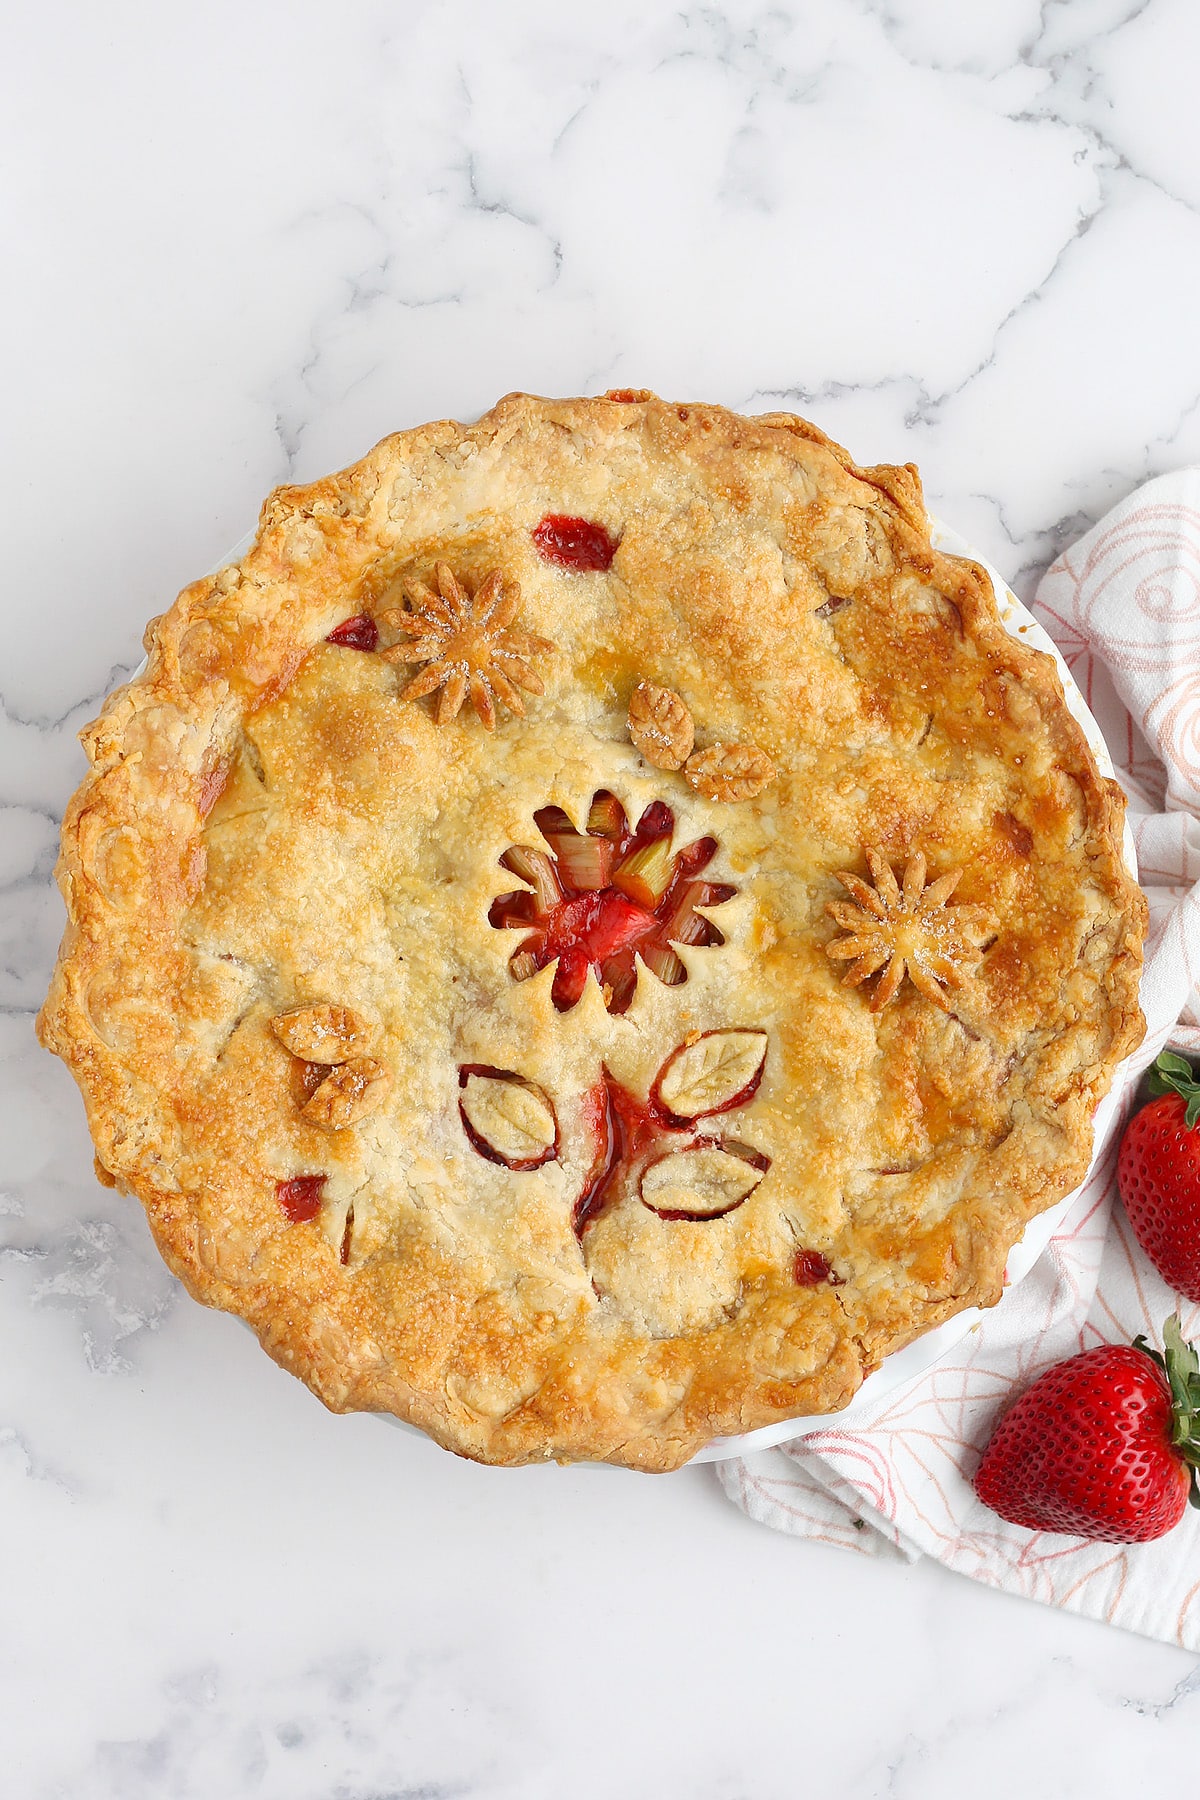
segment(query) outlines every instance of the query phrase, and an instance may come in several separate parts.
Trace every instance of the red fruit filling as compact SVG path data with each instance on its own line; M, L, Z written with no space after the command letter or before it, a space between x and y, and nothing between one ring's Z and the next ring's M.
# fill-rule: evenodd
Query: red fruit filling
M367 652L375 651L378 643L378 629L374 620L366 614L359 614L346 619L327 635L326 642Z
M590 970L594 970L610 1013L623 1014L632 1000L637 978L635 955L666 986L680 985L688 973L673 945L717 946L724 942L723 934L695 908L720 905L736 893L734 886L696 879L717 852L717 841L709 836L672 852L673 812L662 801L651 802L632 831L620 802L607 790L598 790L590 806L586 833L579 832L560 806L545 806L534 815L550 851L514 845L500 859L503 866L530 884L528 888L497 896L488 912L493 927L529 931L508 962L513 979L522 980L557 961L551 996L557 1011L569 1011L582 996Z
M829 1262L820 1252L809 1249L801 1249L796 1252L793 1267L793 1276L796 1284L802 1286L811 1286L826 1282L834 1286L842 1285L842 1279L835 1274Z
M683 1130L656 1097L654 1086L645 1102L628 1091L603 1067L601 1081L583 1099L584 1127L597 1146L590 1171L572 1212L572 1225L581 1241L587 1228L597 1220L628 1182L635 1182L643 1204L665 1221L701 1221L721 1217L743 1203L748 1192L711 1211L677 1210L658 1204L640 1191L648 1167L677 1151L720 1150L743 1161L762 1175L770 1168L770 1158L741 1141L695 1137L688 1128Z
M534 544L543 559L561 566L581 571L604 571L610 567L619 544L602 525L577 517L547 514L531 532Z
M324 1174L300 1176L276 1182L276 1194L279 1205L291 1223L310 1221L320 1213L323 1188L328 1177Z
M646 1154L670 1128L653 1098L641 1103L604 1069L601 1082L584 1097L584 1124L596 1141L597 1149L590 1172L572 1213L572 1223L578 1238L605 1209L618 1173Z

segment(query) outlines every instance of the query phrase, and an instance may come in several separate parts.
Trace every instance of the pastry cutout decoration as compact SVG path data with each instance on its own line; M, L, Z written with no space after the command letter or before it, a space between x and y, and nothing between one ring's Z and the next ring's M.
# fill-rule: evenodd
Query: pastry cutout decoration
M301 1083L305 1096L300 1115L309 1123L333 1132L356 1124L378 1109L390 1086L390 1075L385 1065L367 1053L376 1035L369 1023L348 1007L324 1002L291 1008L271 1021L271 1030L284 1047L302 1064Z
M755 797L776 778L776 770L770 758L754 744L731 744L717 743L689 756L683 770L685 779L702 797L723 802L737 802Z
M852 899L827 903L826 909L845 933L825 946L831 961L848 963L843 984L857 987L873 976L879 975L870 1003L872 1011L881 1011L897 995L906 975L921 995L944 1011L952 1010L948 990L961 989L982 956L981 946L994 929L994 923L984 907L948 903L964 872L954 868L926 885L927 863L921 851L908 857L901 886L883 853L869 849L866 857L872 883L847 870L836 875Z
M378 628L374 619L366 614L357 614L348 618L328 633L325 641L336 646L351 648L369 653L376 650L378 643Z
M632 1001L637 981L637 957L664 986L680 985L687 980L687 969L674 946L720 946L725 941L720 929L696 909L717 907L734 896L735 886L698 879L718 850L717 839L705 836L675 851L672 846L674 814L662 801L651 802L632 829L620 801L606 789L594 795L584 831L580 832L559 805L541 807L533 817L549 849L514 844L500 858L501 865L529 885L495 898L487 916L492 927L527 931L508 963L512 979L521 982L556 961L551 1000L559 1012L569 1011L581 999L590 972L594 971L610 1014L624 1014Z
M591 1169L572 1211L572 1222L579 1241L600 1216L626 1193L635 1192L647 1209L670 1221L715 1219L735 1210L753 1193L770 1167L771 1159L749 1144L699 1132L698 1124L749 1104L759 1088L767 1053L767 1034L761 1030L737 1028L691 1036L664 1060L643 1102L602 1066L600 1082L584 1098L584 1123L596 1146Z
M463 1065L459 1071L459 1113L468 1140L479 1155L517 1172L531 1171L558 1157L559 1144L558 1121L552 1101L541 1087L513 1071L482 1065Z
M631 695L628 711L628 727L631 742L647 762L658 769L677 770L683 766L692 752L695 734L692 715L679 695L672 690L642 680Z
M522 601L518 582L505 579L498 568L487 573L472 595L444 561L435 566L434 588L410 578L402 584L412 610L390 609L381 615L385 624L403 633L405 638L379 653L387 662L425 665L400 691L400 698L413 700L438 691L435 720L440 726L456 718L468 696L485 729L495 730L497 701L516 717L526 715L521 690L540 696L545 684L530 660L555 648L549 640L513 626Z

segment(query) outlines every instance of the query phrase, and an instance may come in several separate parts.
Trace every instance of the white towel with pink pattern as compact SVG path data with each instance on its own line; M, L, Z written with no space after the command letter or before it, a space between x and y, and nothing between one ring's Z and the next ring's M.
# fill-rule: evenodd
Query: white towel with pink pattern
M1124 1549L1008 1525L978 1502L968 1482L1001 1404L1052 1362L1102 1342L1157 1335L1178 1301L1137 1247L1115 1195L1116 1148L1137 1077L1167 1042L1200 1051L1200 517L1200 468L1160 477L1131 496L1048 570L1032 609L1056 640L1103 731L1125 790L1151 922L1141 996L1149 1027L1145 1044L1120 1074L1121 1106L1080 1198L1039 1263L940 1364L882 1402L851 1431L826 1428L786 1446L717 1464L726 1493L755 1519L781 1530L869 1554L930 1555L979 1581L1200 1651L1200 1512L1190 1509L1176 1530L1154 1543ZM1181 1306L1185 1336L1200 1337L1200 1307Z

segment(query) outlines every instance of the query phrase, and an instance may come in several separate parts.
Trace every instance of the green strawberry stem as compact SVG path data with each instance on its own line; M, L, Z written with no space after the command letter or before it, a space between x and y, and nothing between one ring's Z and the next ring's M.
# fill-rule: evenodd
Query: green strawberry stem
M1171 1391L1173 1420L1171 1443L1188 1468L1190 1478L1189 1503L1200 1510L1200 1483L1197 1472L1200 1467L1200 1359L1195 1348L1183 1339L1181 1319L1176 1313L1166 1320L1163 1327L1163 1353L1155 1350L1141 1334L1134 1339L1134 1346L1148 1355L1164 1373Z
M1181 1054L1165 1049L1159 1055L1150 1071L1149 1086L1153 1095L1160 1096L1173 1092L1182 1097L1186 1103L1185 1121L1188 1128L1194 1128L1200 1115L1200 1082L1196 1078L1191 1065Z

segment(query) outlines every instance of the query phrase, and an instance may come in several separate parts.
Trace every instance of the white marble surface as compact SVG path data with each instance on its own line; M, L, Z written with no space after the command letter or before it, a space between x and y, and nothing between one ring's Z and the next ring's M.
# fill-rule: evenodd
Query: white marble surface
M1174 1779L1200 1724L1200 1673L1184 1654L980 1589L929 1564L906 1569L775 1538L727 1506L707 1470L654 1479L598 1470L485 1472L372 1419L335 1420L262 1357L245 1331L181 1298L129 1204L97 1187L72 1083L30 1040L62 920L49 880L58 815L82 765L73 733L138 657L141 625L243 533L270 485L350 461L386 430L446 413L472 416L512 386L559 393L644 384L676 397L805 410L865 459L917 460L933 503L1027 592L1053 552L1144 476L1200 456L1200 114L1195 105L1200 12L1190 0L784 0L767 5L379 0L173 6L66 3L9 10L0 72L4 239L4 656L0 668L0 1055L0 1479L5 1523L0 1788L25 1797L354 1800L425 1796L746 1800L1122 1795Z

